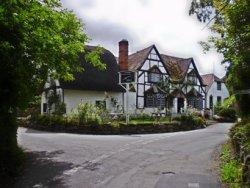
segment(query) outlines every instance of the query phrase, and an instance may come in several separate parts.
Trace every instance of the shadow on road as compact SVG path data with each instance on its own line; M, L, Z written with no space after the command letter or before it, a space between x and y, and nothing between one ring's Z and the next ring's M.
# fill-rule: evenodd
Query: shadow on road
M21 176L16 178L13 182L9 183L11 182L6 183L6 187L16 187L21 188L34 187L38 188L43 187L65 187L62 177L64 171L67 170L71 169L74 167L72 163L60 162L59 162L52 160L52 157L54 157L59 154L63 154L63 151L59 150L52 152L44 152L46 151L38 152L27 152L26 154L27 158L24 166L25 168Z

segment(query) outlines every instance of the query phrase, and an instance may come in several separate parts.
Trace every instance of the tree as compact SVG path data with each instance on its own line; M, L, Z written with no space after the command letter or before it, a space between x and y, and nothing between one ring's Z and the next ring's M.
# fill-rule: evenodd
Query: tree
M78 61L78 57L79 53L84 52L84 44L89 40L84 32L82 22L75 16L73 12L62 8L60 0L0 0L0 60L1 64L0 68L1 72L0 77L0 148L0 177L15 174L17 166L21 164L20 153L21 153L17 145L17 141L16 136L17 132L16 113L16 108L25 109L28 103L43 86L44 82L48 76L54 78L68 80L72 80L74 71L82 71ZM104 68L104 66L100 61L98 54L100 50L96 52L85 55L91 63L98 68Z
M227 86L229 86L230 93L235 95L237 103L239 106L240 115L243 117L246 117L250 115L250 110L249 106L250 102L250 95L248 94L241 95L237 94L237 91L250 89L250 20L250 0L193 0L192 1L189 14L195 14L200 22L206 22L213 34L212 35L207 42L202 42L204 49L208 50L213 46L219 53L223 54L224 58L223 63L227 62L229 65L227 71Z

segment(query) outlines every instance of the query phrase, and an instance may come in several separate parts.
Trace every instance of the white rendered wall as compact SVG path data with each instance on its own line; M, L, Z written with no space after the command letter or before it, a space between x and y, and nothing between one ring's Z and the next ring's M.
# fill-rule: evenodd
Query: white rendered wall
M122 108L122 93L116 92L106 92L106 93L103 91L91 91L75 90L71 90L65 89L64 92L64 102L66 105L66 112L67 114L71 112L72 110L76 108L78 104L82 102L85 103L89 103L95 105L96 101L101 101L105 100L106 102L106 107L109 112L112 113L116 112L116 108L115 107L111 101L111 98L113 98L118 102L118 106L119 104Z
M209 100L210 95L214 96L213 97L213 105L216 105L217 103L217 96L221 96L222 101L220 102L223 102L228 96L229 98L229 93L225 84L226 83L221 83L221 90L217 90L217 82L213 82L213 83L209 89L207 93L207 108L209 108L210 101Z

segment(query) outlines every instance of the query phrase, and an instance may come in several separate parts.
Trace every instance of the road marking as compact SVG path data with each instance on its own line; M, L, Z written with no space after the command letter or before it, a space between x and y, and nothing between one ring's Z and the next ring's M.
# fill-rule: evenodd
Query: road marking
M188 183L188 188L199 188L199 183Z

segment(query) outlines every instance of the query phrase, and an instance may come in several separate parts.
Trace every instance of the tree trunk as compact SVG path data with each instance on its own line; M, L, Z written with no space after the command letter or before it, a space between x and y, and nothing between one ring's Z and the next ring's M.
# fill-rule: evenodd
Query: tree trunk
M3 112L1 109L0 116L0 183L2 178L6 179L8 177L12 177L18 174L20 169L20 167L23 161L24 157L22 150L18 147L17 142L17 135L16 137L17 131L17 125L16 118L15 114L7 112Z

